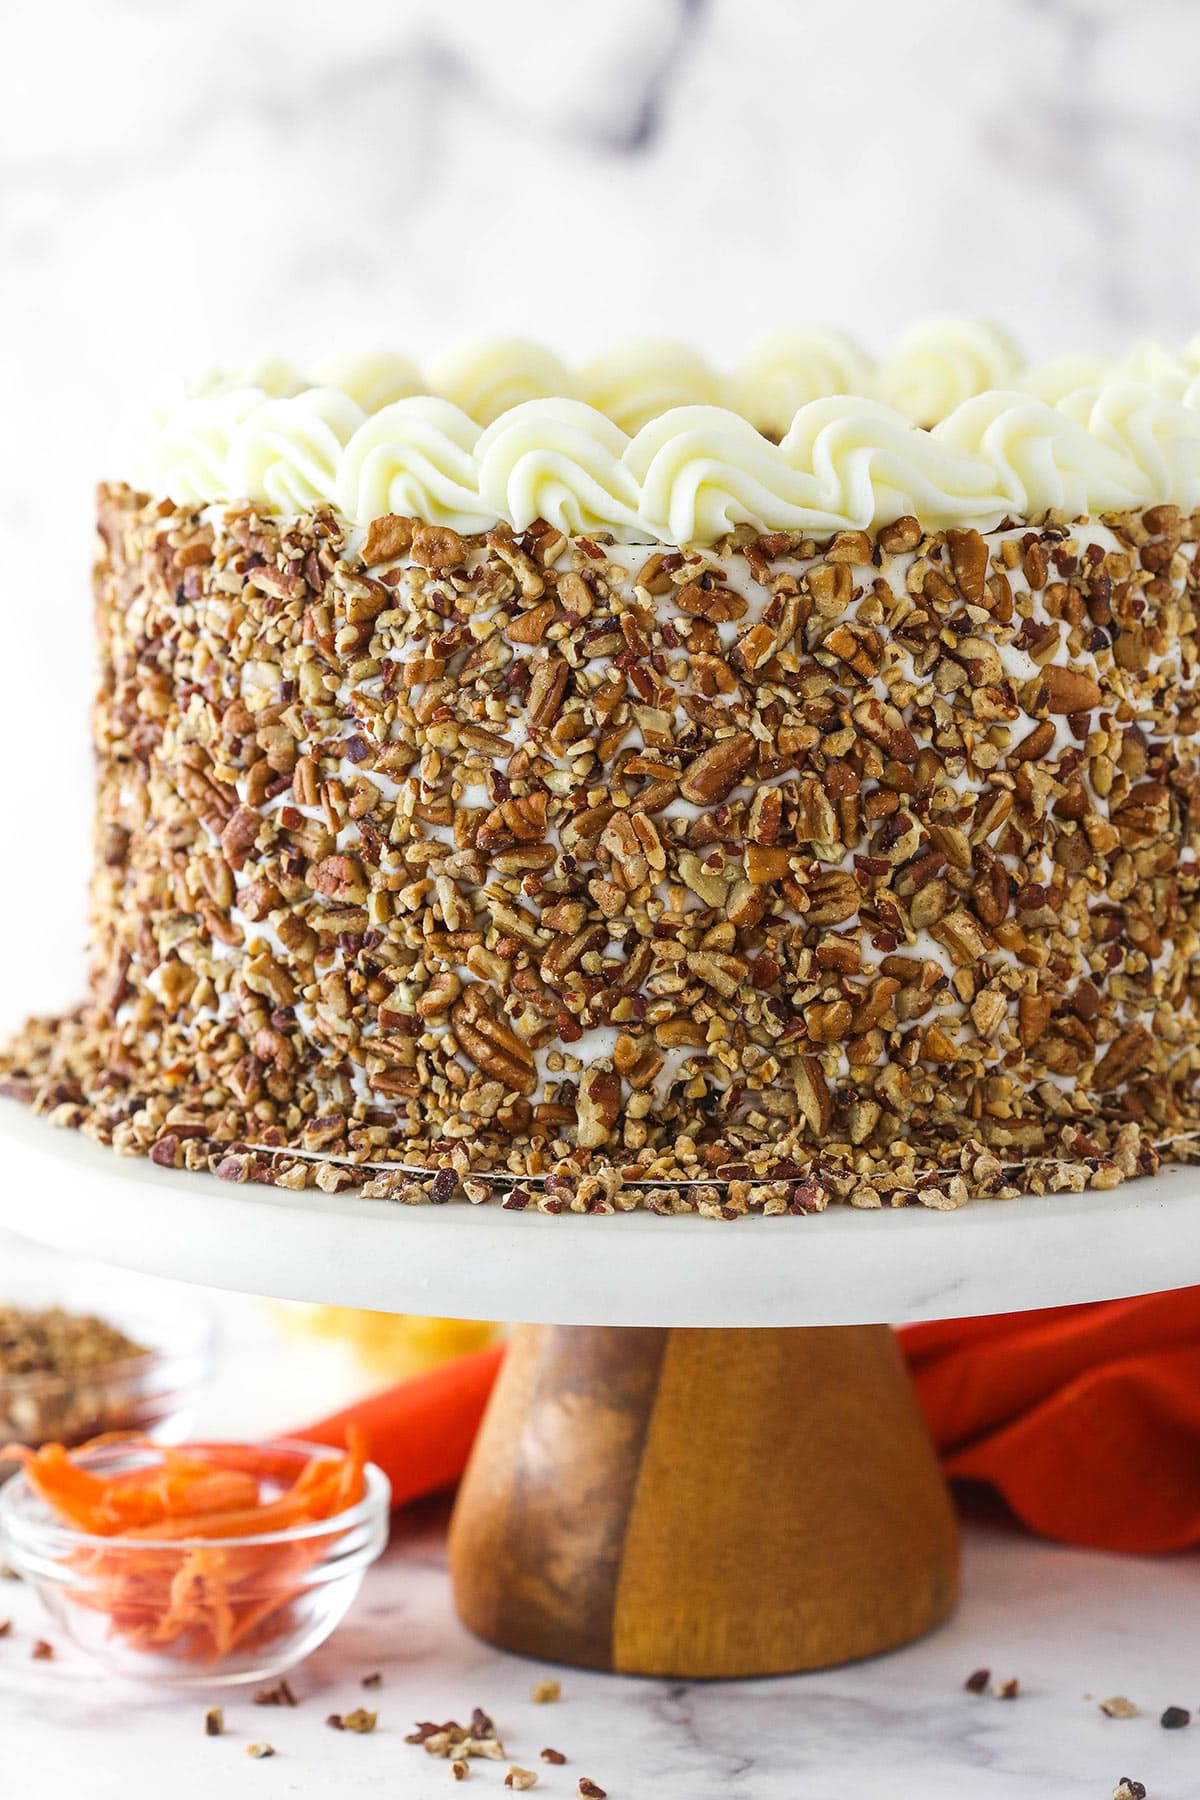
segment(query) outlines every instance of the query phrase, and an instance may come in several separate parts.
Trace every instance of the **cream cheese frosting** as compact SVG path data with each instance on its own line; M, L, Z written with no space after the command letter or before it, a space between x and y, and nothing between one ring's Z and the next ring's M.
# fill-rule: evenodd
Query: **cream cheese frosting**
M330 502L354 525L397 512L470 533L504 520L520 531L540 516L567 533L604 532L621 541L714 542L738 526L795 531L875 528L912 513L931 529L970 524L987 530L1006 518L1076 517L1169 502L1192 511L1200 500L1200 339L1178 351L1145 339L1124 355L1028 367L1004 332L976 321L940 320L915 327L877 364L835 332L781 333L751 348L736 374L723 377L686 346L657 342L618 349L574 372L535 342L511 340L467 347L443 357L426 376L410 359L385 353L324 363L315 380L277 359L163 392L127 430L122 473L141 489L188 504L247 499L287 515Z

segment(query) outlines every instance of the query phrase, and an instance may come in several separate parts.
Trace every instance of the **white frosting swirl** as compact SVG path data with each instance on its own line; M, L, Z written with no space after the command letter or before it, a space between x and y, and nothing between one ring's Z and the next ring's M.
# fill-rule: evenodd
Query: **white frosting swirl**
M264 405L264 393L257 388L237 388L183 399L161 415L148 421L130 449L136 460L138 483L154 494L163 494L185 503L232 497L229 451L231 443L242 422Z
M549 349L533 341L515 338L502 340L481 340L462 345L441 357L430 369L430 390L452 402L483 427L503 413L529 400L576 395L575 378Z
M730 383L729 403L764 432L777 439L784 437L798 409L813 400L839 394L866 394L869 390L871 367L862 350L849 338L832 330L779 331L758 339L745 353L738 376Z
M1004 510L994 473L986 460L959 452L952 443L944 443L882 404L835 397L801 408L780 448L791 463L811 469L821 486L830 522L862 529L913 513L933 527L984 520L995 522Z
M1143 502L1148 481L1130 458L1094 437L1067 414L1027 395L1000 392L977 395L936 426L930 437L980 458L994 473L1008 512L1014 516L1035 518L1049 511L1072 519L1089 512L1119 510Z
M190 398L214 395L227 390L253 389L273 398L293 397L314 385L313 381L290 361L279 357L266 357L229 369L211 367L184 383L172 379L165 391L180 390Z
M1182 399L1200 369L1200 337L1179 352L1153 338L1141 338L1120 356L1078 355L1040 364L1024 370L1013 384L1054 405L1082 389L1095 389L1119 383L1145 384L1168 398Z
M982 321L952 318L927 320L905 332L893 352L875 371L873 390L879 398L919 425L929 426L942 419L965 400L984 391L1010 385L1023 361L1013 340L1002 329Z
M670 542L714 541L739 524L787 529L819 524L820 493L810 474L791 465L785 455L740 415L719 408L697 406L673 410L645 426L629 446L626 460L640 491L640 520L651 537Z
M350 521L364 523L391 513L416 517L466 533L487 529L500 515L486 510L480 498L476 450L481 428L460 409L447 401L426 395L399 400L363 422L348 443L338 465L335 496L338 507Z
M368 414L376 413L394 402L426 391L424 379L414 360L386 351L327 357L316 369L317 385L339 389L347 394Z
M482 435L476 448L479 494L486 507L521 530L539 516L569 534L605 529L637 536L640 527L638 486L621 459L629 440L616 424L594 409L572 399L524 403L499 417Z
M314 385L306 375L287 359L267 356L240 367L235 376L236 385L255 388L274 398L289 398L302 393Z
M1121 381L1099 389L1077 391L1063 400L1060 411L1083 427L1092 443L1104 445L1127 461L1145 484L1145 497L1148 503L1173 503L1190 512L1200 503L1200 413L1144 383Z
M668 410L689 405L719 405L723 398L721 378L695 350L673 340L649 340L615 349L587 364L580 372L580 388L585 401L631 435Z
M1149 385L1165 396L1176 399L1180 398L1196 372L1195 366L1169 346L1151 338L1144 338L1137 341L1115 364L1109 375L1109 381L1125 381Z
M227 491L232 495L264 500L281 513L298 513L333 498L343 449L364 418L362 409L347 395L334 389L315 388L288 399L270 399L248 413L231 436L227 459Z
M1057 405L1069 394L1081 388L1093 388L1101 385L1109 378L1113 368L1113 359L1085 353L1056 359L1035 365L1022 371L1011 385L1053 406Z

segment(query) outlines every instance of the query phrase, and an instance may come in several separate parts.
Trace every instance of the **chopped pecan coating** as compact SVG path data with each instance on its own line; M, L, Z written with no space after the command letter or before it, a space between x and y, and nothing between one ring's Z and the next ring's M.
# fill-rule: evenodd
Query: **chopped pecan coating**
M56 1025L36 1021L0 1056L0 1084L51 1117L167 1167L407 1202L502 1199L511 1209L809 1213L832 1203L955 1208L971 1195L1102 1187L1192 1153L1200 1059L1200 816L1195 693L1200 522L1161 507L1092 522L924 533L915 519L826 540L740 529L719 546L638 548L503 527L477 538L395 516L350 540L332 510L283 521L235 504L216 517L108 486L101 493L98 845L92 998Z

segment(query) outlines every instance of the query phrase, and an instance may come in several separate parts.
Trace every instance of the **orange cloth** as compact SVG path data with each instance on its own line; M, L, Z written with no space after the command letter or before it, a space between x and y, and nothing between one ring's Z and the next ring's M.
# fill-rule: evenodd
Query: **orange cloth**
M1200 1288L1119 1301L910 1327L901 1333L923 1411L948 1476L989 1482L1028 1526L1042 1535L1079 1545L1123 1551L1162 1552L1200 1545Z
M1160 1552L1200 1545L1200 1287L1128 1300L909 1327L900 1336L931 1433L948 1476L990 1483L1033 1531L1066 1542L1112 1550ZM342 1447L348 1421L363 1426L373 1456L391 1477L396 1505L451 1484L461 1474L504 1351L499 1344L386 1390L297 1434Z

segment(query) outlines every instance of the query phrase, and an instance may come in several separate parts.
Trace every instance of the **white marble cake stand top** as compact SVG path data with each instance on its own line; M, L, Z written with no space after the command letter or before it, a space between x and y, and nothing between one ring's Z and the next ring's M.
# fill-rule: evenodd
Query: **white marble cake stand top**
M972 1203L955 1213L832 1208L823 1214L717 1222L692 1215L667 1218L641 1212L598 1217L506 1211L497 1204L421 1206L223 1182L209 1175L163 1170L145 1160L119 1157L75 1132L57 1129L10 1101L0 1106L0 1224L46 1245L137 1270L248 1293L400 1312L554 1323L738 1327L894 1322L962 1316L1129 1295L1200 1282L1200 1169L1172 1167L1110 1191Z

